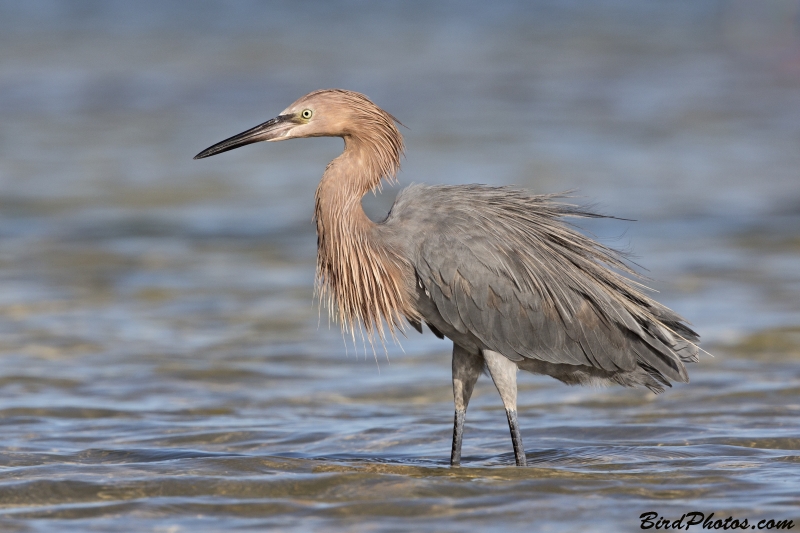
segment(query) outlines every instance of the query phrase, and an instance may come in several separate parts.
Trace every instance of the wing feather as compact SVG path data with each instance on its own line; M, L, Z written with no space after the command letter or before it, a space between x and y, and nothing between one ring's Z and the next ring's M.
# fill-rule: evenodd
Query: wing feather
M442 319L459 333L470 333L489 349L500 352L512 360L535 359L551 363L591 366L612 373L645 369L658 382L669 386L669 380L689 381L683 362L697 360L697 336L679 315L647 297L634 282L619 272L635 275L619 255L578 232L560 220L565 216L600 216L556 201L551 196L535 196L515 189L478 186L412 186L395 203L395 221L403 221L403 207L415 201L415 209L407 208L405 215L428 227L413 244L412 265Z

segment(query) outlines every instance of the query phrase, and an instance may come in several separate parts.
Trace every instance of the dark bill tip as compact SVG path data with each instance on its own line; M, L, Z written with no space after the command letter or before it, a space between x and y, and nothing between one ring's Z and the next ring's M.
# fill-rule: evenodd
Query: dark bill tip
M276 137L283 132L285 123L290 122L293 116L289 115L281 115L246 131L224 140L200 152L193 158L194 160L201 159L215 155L247 145L272 139Z

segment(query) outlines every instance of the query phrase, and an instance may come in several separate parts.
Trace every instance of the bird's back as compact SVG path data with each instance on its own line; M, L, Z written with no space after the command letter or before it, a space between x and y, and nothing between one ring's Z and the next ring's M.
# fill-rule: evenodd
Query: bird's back
M697 361L697 336L677 314L646 296L638 284L621 274L635 275L618 253L586 237L564 222L563 217L602 217L589 211L557 201L557 196L531 194L511 187L414 185L401 192L382 228L399 245L415 270L418 293L417 309L426 322L458 343L460 339L479 348L494 350L517 362L520 368L557 377L566 383L615 382L624 385L644 385L658 392L672 380L689 381L683 362Z

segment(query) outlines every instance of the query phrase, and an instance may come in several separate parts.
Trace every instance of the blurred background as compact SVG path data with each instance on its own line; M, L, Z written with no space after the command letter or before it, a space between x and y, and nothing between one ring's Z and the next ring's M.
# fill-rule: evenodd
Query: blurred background
M744 517L798 518L800 483L800 129L800 4L797 0L396 2L340 1L32 1L0 1L0 430L0 525L8 531L217 531L221 528L299 530L508 529L516 526L555 531L638 529L638 514L653 510L672 518L693 510ZM414 332L383 352L346 342L312 300L316 238L311 221L314 189L325 165L342 150L342 140L329 138L255 145L202 161L191 160L201 149L271 118L306 92L331 86L360 91L403 122L407 149L399 185L413 182L514 184L541 194L575 189L575 201L635 221L582 221L579 225L606 244L630 252L661 300L691 321L715 356L689 368L693 381L657 397L646 391L568 388L546 377L521 376L520 417L531 469L515 470L501 403L488 378L481 381L468 418L462 470L447 469L452 415L448 343ZM363 202L373 219L384 217L399 187L388 187Z

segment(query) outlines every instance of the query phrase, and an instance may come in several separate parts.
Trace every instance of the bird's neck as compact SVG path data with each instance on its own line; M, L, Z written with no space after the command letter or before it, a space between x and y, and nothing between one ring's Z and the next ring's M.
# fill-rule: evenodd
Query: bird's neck
M315 217L320 243L324 240L326 245L350 244L354 241L372 243L372 235L375 225L366 215L360 201L367 192L379 186L382 177L373 161L373 156L367 144L361 141L347 138L345 142L345 151L327 166L316 192ZM336 239L335 243L328 242L328 237Z
M330 313L338 319L344 329L352 333L359 323L363 324L368 335L375 333L383 339L382 318L388 324L392 333L396 327L402 328L402 317L409 316L408 299L404 293L401 273L403 269L402 261L388 243L380 240L377 225L364 214L361 199L365 193L378 186L385 175L369 144L357 139L345 138L345 152L328 165L316 191L315 216L318 238L317 275L321 299L326 301Z

